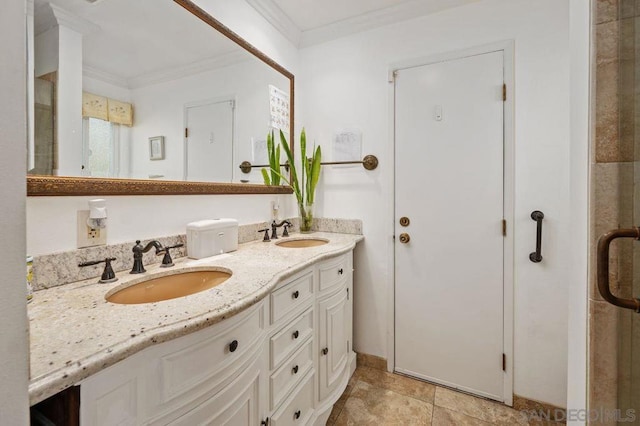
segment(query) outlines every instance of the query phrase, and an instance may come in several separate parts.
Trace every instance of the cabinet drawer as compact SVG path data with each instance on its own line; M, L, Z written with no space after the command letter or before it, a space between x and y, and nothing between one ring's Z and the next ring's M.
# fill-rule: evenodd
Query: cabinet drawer
M305 374L313 368L313 340L308 340L307 344L294 354L284 365L271 375L270 381L271 409L276 408L283 401L286 396L295 386Z
M248 368L237 378L223 390L211 397L195 408L169 424L175 426L211 425L248 426L258 425L260 421L259 403L261 382L260 377L260 364L258 361Z
M306 306L310 306L312 302L313 290L313 271L311 270L270 294L271 306L271 324L275 323L279 320L298 309L302 309Z
M150 414L155 418L163 417L169 413L176 413L204 394L217 391L226 385L237 373L238 367L256 352L264 340L263 305L262 303L219 324L164 345L155 352L155 361L146 366L148 379L145 396L149 404Z
M280 331L270 338L270 368L275 369L296 350L299 346L303 344L308 337L313 335L314 320L313 309L309 309L294 320Z
M328 260L319 264L318 268L319 274L319 293L325 292L344 284L352 273L350 258L351 252L333 259Z
M293 426L306 425L313 414L313 403L314 399L313 384L313 374L309 374L280 409L272 416L272 426Z

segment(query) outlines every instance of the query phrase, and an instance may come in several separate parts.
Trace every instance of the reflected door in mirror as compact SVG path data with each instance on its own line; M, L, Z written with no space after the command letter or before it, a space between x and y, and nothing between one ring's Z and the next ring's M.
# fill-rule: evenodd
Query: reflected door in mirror
M186 156L187 160L185 166L186 173L185 180L194 181L226 181L232 176L233 150L234 99L221 100L208 103L185 107L186 126L185 130L186 142Z

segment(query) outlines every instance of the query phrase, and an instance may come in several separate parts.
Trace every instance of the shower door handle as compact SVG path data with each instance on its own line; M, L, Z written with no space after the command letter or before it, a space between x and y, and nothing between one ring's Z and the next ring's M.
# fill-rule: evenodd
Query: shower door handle
M601 236L598 241L597 248L597 285L600 293L604 300L616 306L633 310L640 313L640 299L626 299L620 298L612 294L609 283L609 251L611 242L616 239L621 238L633 238L640 241L640 228L636 227L629 229L619 229L611 231Z
M540 211L535 210L531 214L531 219L537 222L536 237L536 251L531 253L530 253L529 257L532 262L537 263L541 262L543 258L541 254L542 238L542 221L545 215Z

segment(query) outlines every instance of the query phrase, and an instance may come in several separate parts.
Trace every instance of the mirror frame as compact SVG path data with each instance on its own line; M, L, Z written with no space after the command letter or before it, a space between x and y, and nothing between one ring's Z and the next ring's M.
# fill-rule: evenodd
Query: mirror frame
M97 178L59 176L27 175L27 196L65 196L110 195L195 195L218 194L290 194L294 192L290 186L270 186L258 184L238 183L142 180L135 179ZM210 26L237 44L242 48L290 80L290 135L294 135L294 106L295 92L294 88L295 78L293 74L205 11L190 0L173 0L179 5Z

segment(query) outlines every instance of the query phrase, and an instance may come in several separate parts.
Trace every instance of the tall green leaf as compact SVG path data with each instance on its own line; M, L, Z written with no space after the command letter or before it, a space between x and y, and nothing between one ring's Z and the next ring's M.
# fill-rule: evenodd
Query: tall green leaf
M272 167L272 180L275 182L274 185L280 185L280 169L281 147L279 143L276 148L275 155L275 167L276 168Z
M271 180L270 182L269 174L265 168L262 168L261 170L264 182L267 186L271 185Z
M275 145L275 137L272 129L272 131L267 134L267 153L269 165L269 171L263 170L263 180L266 185L280 185L281 176L280 169L280 144Z
M300 141L301 153L301 159L302 173L300 182L302 186L302 194L303 200L308 192L305 183L306 182L305 177L308 176L308 172L306 152L306 133L304 127L301 132Z
M300 188L297 175L294 158L288 143L287 142L283 132L280 129L280 136L281 144L284 150L289 163L290 171L290 184L293 190L299 204L303 203L304 201Z
M321 169L321 148L319 145L314 151L312 159L310 162L310 171L308 175L308 181L309 183L307 195L307 200L309 204L314 204L315 193L316 187L319 180L320 173Z

